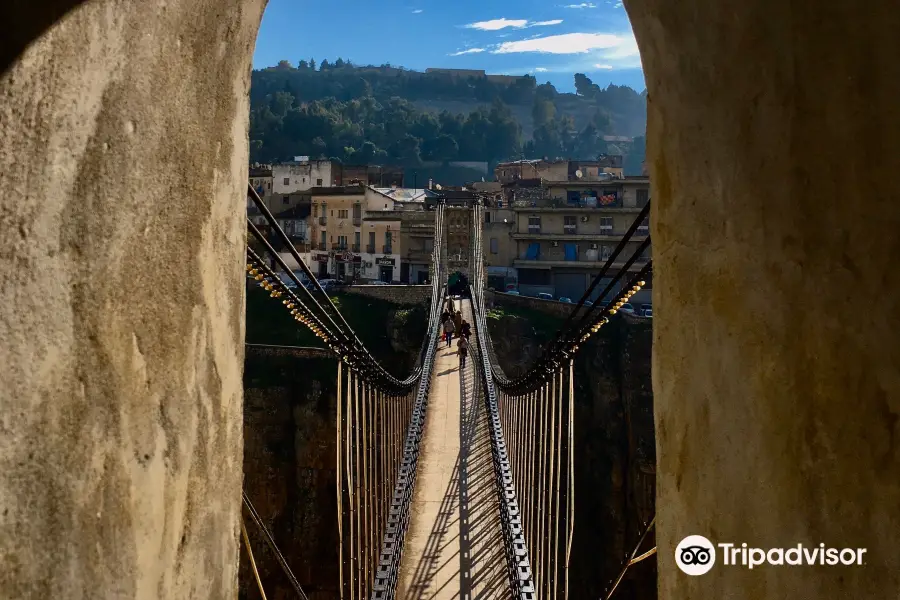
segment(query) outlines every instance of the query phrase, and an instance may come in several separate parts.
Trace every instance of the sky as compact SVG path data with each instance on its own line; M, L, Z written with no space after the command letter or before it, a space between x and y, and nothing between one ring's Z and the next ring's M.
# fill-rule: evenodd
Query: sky
M254 60L254 68L273 66L281 59L295 64L302 59L334 61L339 57L357 64L389 64L415 70L430 68L482 69L491 74L534 75L539 83L552 82L560 92L574 92L574 73L584 73L603 88L610 83L630 86L641 92L645 86L637 48L626 12L619 0L561 0L521 0L515 3L483 0L332 0L327 3L304 0L269 0L258 37Z

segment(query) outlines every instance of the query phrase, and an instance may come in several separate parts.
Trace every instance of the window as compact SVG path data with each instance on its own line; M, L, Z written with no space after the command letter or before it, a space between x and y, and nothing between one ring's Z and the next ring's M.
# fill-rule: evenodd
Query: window
M613 217L600 217L600 229L601 235L612 235L613 231Z
M541 217L537 216L530 216L528 222L528 233L540 233L541 229Z
M491 221L491 213L486 211L484 214L484 223L490 223Z
M324 250L327 243L326 232L327 231L322 231L321 234L321 241L322 249Z
M348 210L346 209L340 210L339 208L338 213L338 218L340 218L344 219L348 218Z
M428 252L432 252L434 248L434 240L432 239L425 239L424 242L424 250Z
M641 235L649 235L649 218L645 218L637 227L636 234Z
M577 216L564 216L564 234L575 234L577 230Z
M498 238L491 238L490 241L490 252L493 254L498 254L499 250L499 243Z
M284 196L283 199L283 204L285 204L285 205L290 203L290 199L289 196Z
M285 177L283 180L283 185L287 186L288 185L290 184L290 179L289 177Z
M374 231L370 231L368 240L369 252L373 252L374 254L375 242L375 233Z
M306 184L305 183L305 177L302 178L302 183Z
M317 217L318 207L318 205L314 204L312 204L312 217L315 218Z
M637 207L645 207L649 200L649 189L643 188L637 190Z
M355 233L354 242L354 246L355 246L354 250L357 252L359 251L359 247L361 242L361 232L357 231Z
M605 260L609 259L612 250L610 246L602 245L600 248L600 259Z
M322 183L324 181L320 178L318 178L316 184L318 186L322 186Z
M347 247L347 237L345 236L338 236L338 242L339 248L344 249Z

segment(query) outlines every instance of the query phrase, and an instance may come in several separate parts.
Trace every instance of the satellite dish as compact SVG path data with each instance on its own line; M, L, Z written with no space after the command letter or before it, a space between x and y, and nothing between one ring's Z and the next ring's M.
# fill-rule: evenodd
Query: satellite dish
M579 169L575 171L575 177L579 179L583 177L583 174L581 170Z

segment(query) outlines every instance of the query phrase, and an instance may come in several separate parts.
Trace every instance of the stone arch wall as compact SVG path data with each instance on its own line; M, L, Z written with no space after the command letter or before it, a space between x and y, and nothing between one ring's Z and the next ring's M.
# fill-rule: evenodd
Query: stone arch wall
M657 404L660 598L882 598L898 595L900 566L888 532L899 530L900 396L896 255L898 194L892 176L899 171L900 15L890 1L815 3L775 0L648 0L627 3L641 49L650 94L648 144L654 185L655 297L654 393ZM156 0L147 2L15 0L0 7L8 35L0 37L0 184L6 193L0 201L0 429L0 587L13 597L118 598L221 598L235 595L241 452L242 256L249 67L264 0ZM706 532L713 539L772 546L804 542L867 547L869 564L863 569L720 569L691 580L677 572L671 550L684 534Z
M0 590L14 598L228 598L236 595L242 452L243 268L249 73L264 0L184 0L56 2L14 2L0 7L3 25L36 39L0 36L4 57L16 57L0 76L0 273L0 554ZM55 24L41 19L56 14Z

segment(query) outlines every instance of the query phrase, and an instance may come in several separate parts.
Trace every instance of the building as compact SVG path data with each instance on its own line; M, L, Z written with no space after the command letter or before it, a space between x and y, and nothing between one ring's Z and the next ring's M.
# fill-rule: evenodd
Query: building
M355 186L316 187L309 190L310 204L310 213L308 223L310 246L309 261L311 270L320 278L354 279L361 278L364 267L360 249L362 241L362 202L364 201L366 188L360 184Z
M334 184L339 186L352 185L359 183L382 188L397 187L401 189L404 185L404 169L400 167L373 165L345 165L336 163L331 166Z
M517 250L517 243L513 237L516 227L516 214L508 205L499 208L496 202L487 202L484 213L484 220L481 225L483 229L483 251L488 287L498 290L505 290L507 286L518 287L518 277L516 268L512 266Z
M498 182L505 184L520 180L544 179L554 181L576 181L580 180L593 181L624 177L624 161L621 155L602 155L593 161L575 160L523 160L503 163L499 163L495 168L495 176Z
M378 188L372 186L354 185L328 188L315 188L309 192L311 200L309 226L311 245L310 260L315 263L321 276L348 280L398 282L418 281L422 270L427 274L430 264L430 255L427 262L417 262L413 271L403 254L404 241L402 233L404 220L412 222L425 211L425 199L433 194L428 189ZM433 243L433 211L428 214L432 222L430 235ZM418 261L422 259L419 255L410 256Z
M512 237L516 245L512 266L516 267L520 293L532 295L543 292L578 300L650 198L650 183L648 177L630 177L606 181L544 181L537 185L532 182L514 182L503 187L512 201L511 208L515 215L516 227ZM616 273L649 234L649 222L644 222L612 267ZM649 248L631 267L632 272L638 271L650 258ZM636 303L649 303L649 285L631 300ZM592 299L597 300L598 288Z
M261 198L273 192L273 176L272 167L268 165L252 165L249 170L249 183Z
M400 269L400 279L402 283L417 284L422 284L430 282L435 233L435 212L431 210L401 211L400 239L403 251Z
M309 190L315 187L330 187L334 185L332 173L332 163L328 160L311 160L307 157L296 157L295 161L272 166L272 195L279 195L290 194L296 192Z
M309 237L308 224L311 208L310 204L308 202L300 204L274 215L280 227L290 239L292 243L299 252L308 252L310 239Z

